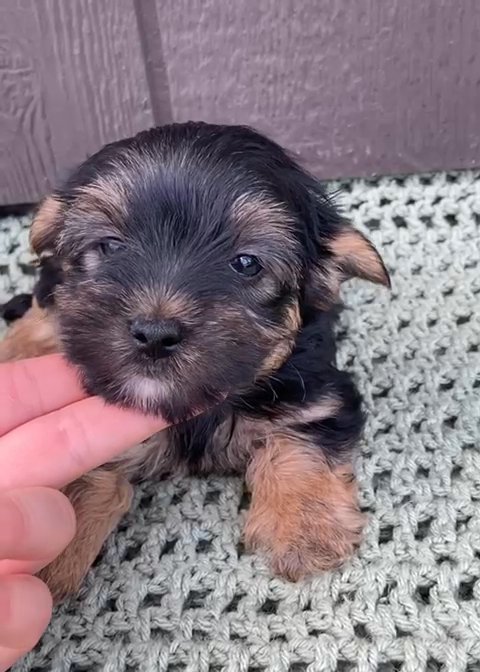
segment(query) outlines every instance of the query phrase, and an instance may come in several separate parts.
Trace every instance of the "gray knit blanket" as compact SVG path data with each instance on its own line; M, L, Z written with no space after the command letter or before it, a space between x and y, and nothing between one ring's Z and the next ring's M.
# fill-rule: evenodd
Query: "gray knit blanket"
M354 371L366 401L369 421L358 464L362 506L371 517L360 553L343 569L294 585L272 576L261 557L246 553L240 539L246 504L241 483L237 479L181 480L146 484L137 490L134 508L108 542L78 597L58 609L49 629L36 650L15 667L16 672L286 672L479 672L480 664L480 172L348 182L340 199L354 224L369 234L383 255L392 275L392 293L358 281L345 286L345 307L339 332L341 365ZM18 291L28 289L32 281L27 250L27 220L0 219L0 301Z

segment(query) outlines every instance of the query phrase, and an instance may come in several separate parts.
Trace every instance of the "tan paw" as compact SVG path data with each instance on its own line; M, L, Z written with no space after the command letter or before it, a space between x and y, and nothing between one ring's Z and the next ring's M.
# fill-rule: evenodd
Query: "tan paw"
M69 597L77 594L91 565L87 563L82 562L75 558L75 552L65 552L38 573L38 577L46 583L52 595L54 604L59 604Z
M308 469L305 459L287 462L284 451L280 458L272 461L267 471L264 467L261 474L257 471L253 480L252 504L245 527L245 540L248 547L263 550L268 556L274 572L290 580L295 581L310 575L339 567L354 553L361 540L366 517L359 511L355 481L350 470L346 468L331 469L313 459Z
M74 507L77 520L77 529L75 537L60 556L37 574L48 585L53 597L55 604L78 592L87 573L100 551L106 539L116 526L121 518L129 510L132 497L132 486L119 474L112 470L97 469L67 486L64 491Z

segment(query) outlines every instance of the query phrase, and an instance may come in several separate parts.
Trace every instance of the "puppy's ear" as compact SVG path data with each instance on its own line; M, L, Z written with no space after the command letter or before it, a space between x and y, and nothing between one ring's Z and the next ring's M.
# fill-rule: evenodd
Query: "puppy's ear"
M30 230L30 243L32 250L38 257L40 269L38 279L34 288L33 294L39 306L43 308L53 305L55 287L62 282L62 269L60 261L56 254L56 241L63 222L63 204L57 195L49 195L41 202L35 214Z
M390 288L390 280L388 272L380 255L370 241L347 221L338 210L334 203L315 179L308 177L306 205L303 209L303 218L306 223L307 245L309 260L305 289L305 303L314 309L327 310L337 303L342 282L349 279L358 277Z
M327 244L329 250L332 256L330 262L334 264L341 274L341 280L358 277L390 288L390 277L381 256L373 245L365 236L347 223L335 232Z
M305 290L306 303L315 309L327 310L338 302L341 284L345 281L352 278L359 278L390 287L390 278L388 272L380 255L371 242L362 234L347 223L338 221L330 226L326 224L321 236L317 238L315 257L308 272Z
M38 257L41 257L54 255L57 236L61 227L63 214L63 203L57 195L53 194L48 196L40 203L34 216L30 231L30 244L33 251Z

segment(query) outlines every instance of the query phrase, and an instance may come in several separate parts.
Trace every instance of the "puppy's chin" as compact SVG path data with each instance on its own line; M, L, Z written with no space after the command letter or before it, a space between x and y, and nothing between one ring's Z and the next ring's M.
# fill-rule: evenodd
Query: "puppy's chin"
M111 404L130 409L136 410L142 413L161 417L171 424L177 424L187 420L207 409L220 403L225 399L226 393L206 387L185 390L180 387L167 382L140 374L134 375L125 382L98 383L98 378L83 370L83 384L88 393L101 397Z

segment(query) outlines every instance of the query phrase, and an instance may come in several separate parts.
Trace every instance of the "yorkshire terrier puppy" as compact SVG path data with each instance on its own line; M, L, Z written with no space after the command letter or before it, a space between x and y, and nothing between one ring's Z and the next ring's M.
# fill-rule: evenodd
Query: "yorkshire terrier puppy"
M245 127L187 123L155 128L103 148L79 167L72 176L40 205L31 228L31 243L41 268L31 307L28 297L5 309L15 319L0 347L0 361L60 351L79 369L86 391L111 403L160 415L175 424L108 465L70 484L65 490L78 514L78 532L70 547L42 573L57 600L76 591L107 536L130 506L132 481L175 474L244 474L252 498L244 535L249 547L264 550L274 572L293 580L340 565L359 544L364 520L359 510L351 457L364 425L361 400L350 374L336 369L334 328L342 281L355 276L388 286L389 276L376 249L340 215L319 184L272 141Z

